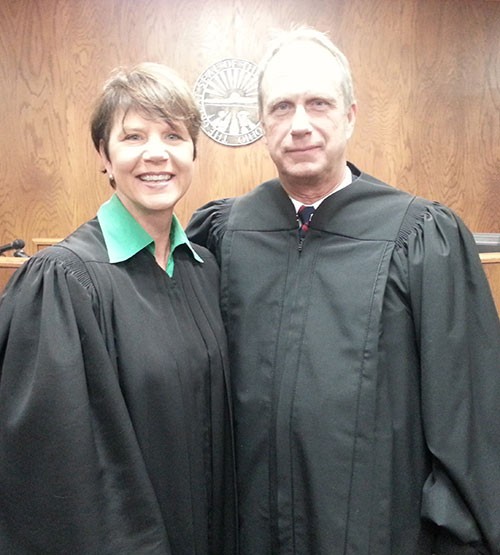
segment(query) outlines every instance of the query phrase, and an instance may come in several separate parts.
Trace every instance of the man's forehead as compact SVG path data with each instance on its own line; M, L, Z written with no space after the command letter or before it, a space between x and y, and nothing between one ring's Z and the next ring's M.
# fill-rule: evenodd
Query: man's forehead
M329 51L319 45L313 44L314 48L291 48L295 44L281 51L270 61L263 76L262 85L262 92L268 101L270 96L278 98L282 96L287 97L294 95L317 95L322 96L329 95L333 97L339 93L342 75L339 63Z
M322 64L333 64L337 65L339 62L327 48L317 42L302 40L297 40L282 47L269 61L266 71L270 69L276 69L277 66L295 66L298 64L308 64L317 60Z
M282 48L269 62L264 72L262 82L264 86L271 81L275 87L279 82L306 81L322 82L323 78L328 81L333 78L338 79L341 73L340 65L337 59L324 47L316 43L301 41L297 41Z

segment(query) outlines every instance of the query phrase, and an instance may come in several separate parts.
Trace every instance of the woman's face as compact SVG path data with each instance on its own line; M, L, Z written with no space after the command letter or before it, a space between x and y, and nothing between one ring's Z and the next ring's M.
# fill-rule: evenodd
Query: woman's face
M108 147L109 158L101 144L100 153L108 175L113 176L116 186L116 193L124 205L138 221L145 217L162 212L172 214L174 206L186 192L191 184L193 172L193 158L194 146L185 124L181 122L168 123L160 119L148 119L135 110L130 110L125 114L117 113L111 129Z

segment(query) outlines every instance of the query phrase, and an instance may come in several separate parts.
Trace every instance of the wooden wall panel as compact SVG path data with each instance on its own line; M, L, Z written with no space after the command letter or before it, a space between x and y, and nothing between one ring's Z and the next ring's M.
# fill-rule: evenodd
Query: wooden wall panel
M498 313L500 317L500 253L481 253L481 258L483 265L496 305Z
M205 68L224 57L239 57L258 62L271 29L306 23L327 32L350 58L360 106L357 127L350 148L350 159L364 170L405 189L443 202L456 210L474 232L500 232L500 3L486 0L291 0L116 0L0 0L0 89L2 125L0 136L0 245L20 236L27 242L27 252L34 252L33 237L62 237L91 216L111 192L89 140L88 123L92 102L112 67L146 60L161 61L173 66L192 84ZM275 173L262 140L245 147L225 147L202 135L193 186L176 210L184 224L195 208L211 199L243 193Z
M0 256L0 297L2 293L9 280L17 270L27 259L25 258L19 258L8 256Z

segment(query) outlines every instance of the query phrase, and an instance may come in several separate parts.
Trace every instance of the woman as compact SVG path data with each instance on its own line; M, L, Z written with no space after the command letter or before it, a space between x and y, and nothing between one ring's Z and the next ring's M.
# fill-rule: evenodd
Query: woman
M49 247L32 257L10 282L0 305L0 553L19 554L234 554L233 472L225 339L218 308L218 268L207 250L189 243L172 210L191 184L200 116L188 86L166 66L148 63L115 73L106 84L94 112L91 125L93 142L101 157L114 193L93 218L56 246Z

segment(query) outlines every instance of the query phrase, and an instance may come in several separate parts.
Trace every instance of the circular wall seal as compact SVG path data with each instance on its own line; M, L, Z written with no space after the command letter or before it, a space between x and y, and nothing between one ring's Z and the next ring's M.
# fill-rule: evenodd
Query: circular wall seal
M219 143L230 146L241 146L250 144L261 138L262 134L259 118L257 90L257 64L241 59L225 59L211 65L200 75L195 84L194 92L199 104L202 118L202 129L210 138Z

